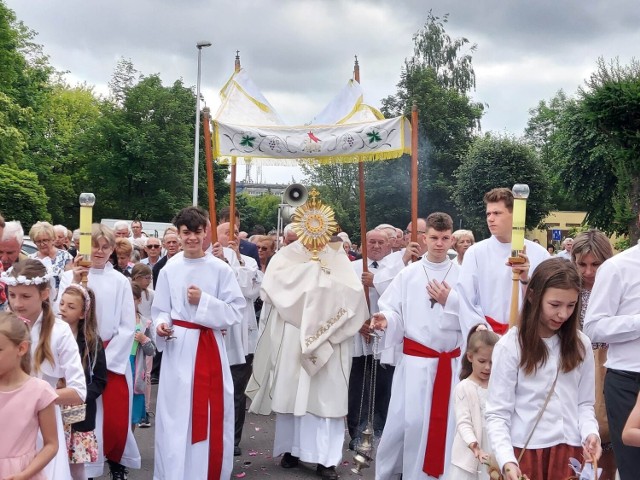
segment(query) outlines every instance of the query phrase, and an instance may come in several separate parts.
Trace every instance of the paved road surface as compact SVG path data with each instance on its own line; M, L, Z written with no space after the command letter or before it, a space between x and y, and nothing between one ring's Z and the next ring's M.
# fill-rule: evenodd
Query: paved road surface
M242 478L247 480L260 479L318 479L313 464L303 464L299 467L287 470L279 466L279 458L275 459L271 457L275 426L275 416L263 416L247 413L241 446L244 455L234 458L234 470L231 479ZM138 470L130 470L129 480L151 480L153 476L153 438L155 427L145 429L137 429L135 434L142 457L142 468ZM338 466L337 471L342 480L374 480L373 465L361 476L351 473L350 469L353 465L353 453L347 449L344 445L343 464ZM105 474L100 480L107 480L109 477L105 467ZM155 404L156 385L153 390ZM347 440L349 435L344 435Z

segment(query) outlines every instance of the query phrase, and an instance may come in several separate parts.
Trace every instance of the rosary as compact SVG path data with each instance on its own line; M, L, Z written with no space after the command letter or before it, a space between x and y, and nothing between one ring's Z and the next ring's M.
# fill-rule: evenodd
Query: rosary
M443 282L445 281L453 265L454 264L450 261L449 260L450 264L449 268L447 271L442 281ZM432 310L437 302L438 302L435 298L431 297L429 299ZM423 264L423 268L429 284L431 281L429 275L428 275L426 267Z

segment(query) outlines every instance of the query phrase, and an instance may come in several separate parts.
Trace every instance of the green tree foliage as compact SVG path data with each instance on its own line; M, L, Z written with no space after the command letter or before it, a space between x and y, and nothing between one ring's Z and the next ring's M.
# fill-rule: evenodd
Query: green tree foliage
M531 193L527 203L527 228L535 228L550 211L550 186L548 182L546 170L533 148L522 141L514 138L487 134L474 141L464 161L456 173L457 181L455 192L455 200L462 213L465 228L473 230L477 237L487 238L489 234L486 224L483 197L486 192L497 187L511 188L515 183L525 183L529 185Z
M572 100L568 98L563 90L559 90L553 98L548 101L542 99L536 107L529 110L530 117L525 130L525 138L536 150L542 162L548 170L551 187L551 207L560 210L587 210L589 206L567 190L562 178L562 173L567 159L566 154L560 147L559 140L563 133L559 126L563 114Z
M483 104L471 101L468 93L475 85L475 73L472 66L471 53L477 48L465 38L451 39L445 32L444 25L447 21L447 16L441 19L430 14L424 28L414 36L414 56L405 62L396 95L382 99L384 116L410 115L413 102L417 104L419 115L419 211L421 215L436 211L444 211L456 217L456 208L451 195L455 182L454 173L460 164L473 138L474 133L480 128L480 120L483 113ZM394 167L390 162L379 162L370 168L372 185L367 188L378 189L386 180ZM401 171L407 172L402 185L409 184L408 168L400 167Z
M97 217L138 218L169 221L179 209L191 203L193 170L193 138L194 128L192 116L195 105L195 94L179 80L166 87L162 85L159 75L151 75L140 79L135 85L123 89L124 94L122 106L109 101L102 103L100 117L94 127L85 133L81 150L88 163L87 175L89 185L97 195L96 212ZM215 183L220 196L226 171L224 166L216 169ZM206 193L206 178L204 162L200 162L200 192ZM202 205L206 205L206 197L201 195Z
M637 220L640 213L640 128L640 63L634 60L627 66L622 66L616 61L608 63L599 58L596 70L586 82L586 86L578 91L578 99L568 104L559 119L558 150L565 159L560 176L569 192L589 207L586 222L609 233L630 234L632 245L640 238Z
M5 165L0 168L0 208L6 220L19 220L28 229L30 225L40 220L50 220L51 218L46 208L47 202L47 197L44 188L39 183L36 175L31 172L10 167Z

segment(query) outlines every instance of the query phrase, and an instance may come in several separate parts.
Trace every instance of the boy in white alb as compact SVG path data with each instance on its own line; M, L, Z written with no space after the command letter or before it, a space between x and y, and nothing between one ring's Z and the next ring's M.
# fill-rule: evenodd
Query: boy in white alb
M526 253L522 255L526 260L524 264L511 267L505 264L511 255L511 242L513 215L513 194L508 188L497 188L485 193L484 200L486 205L487 223L492 236L471 246L465 254L459 281L456 289L460 298L460 317L462 332L465 339L471 326L487 322L495 332L502 335L508 330L512 285L512 271L520 271L521 291L519 298L520 306L528 280L540 263L550 257L547 251L538 244L525 239Z
M154 476L155 480L202 479L230 479L233 466L233 385L221 332L240 321L245 301L233 271L225 262L204 253L203 244L207 223L205 213L197 207L187 207L179 212L174 220L184 251L176 254L159 273L152 312L157 334L157 346L164 351L157 402Z
M426 220L427 255L403 269L392 282L379 301L380 312L375 314L371 321L371 328L386 330L385 348L403 342L403 355L396 367L388 416L394 422L387 422L378 449L376 460L376 480L405 479L419 480L446 479L450 468L450 453L455 427L455 418L453 413L452 390L455 385L462 338L458 330L442 330L444 325L457 324L458 301L456 293L450 289L458 282L459 266L448 258L447 252L451 245L453 223L451 217L444 213L433 213Z

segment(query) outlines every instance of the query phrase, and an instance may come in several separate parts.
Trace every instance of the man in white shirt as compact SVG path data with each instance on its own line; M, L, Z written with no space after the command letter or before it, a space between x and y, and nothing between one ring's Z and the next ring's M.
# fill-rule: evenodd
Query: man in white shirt
M627 446L622 443L621 437L623 428L640 392L640 246L636 245L604 262L597 271L584 321L584 331L593 342L603 342L608 344L604 392L610 432L617 465L621 480L637 480L640 470L640 448Z
M567 259L567 260L571 260L571 253L573 245L573 240L571 237L567 237L562 243L562 245L564 249L556 254L556 256Z
M530 276L538 265L550 256L547 251L538 244L525 239L526 254L521 254L526 263L511 266L507 263L511 253L511 242L513 218L513 194L508 188L495 188L485 194L484 199L488 227L492 236L473 245L466 251L460 274L460 279L456 288L460 298L460 319L463 338L465 339L471 327L480 323L488 323L495 332L502 335L508 330L512 287L512 276L515 271L520 272L520 286L519 305L521 305Z
M373 351L374 344L369 331L367 326L362 333L357 333L354 337L353 361L349 380L348 405L347 423L351 440L348 447L354 451L366 426L369 409L369 391L372 373L374 367L376 372L375 393L375 409L373 413L373 426L376 437L380 437L386 421L388 407L391 394L394 367L390 365L381 366L379 351ZM385 268L383 259L390 253L391 249L388 233L383 230L375 229L366 233L368 271L363 273L363 260L355 260L351 263L357 275L361 278L363 286L368 289L369 301L369 311L374 313L378 311L378 300L382 292L377 290L374 283L375 276Z

